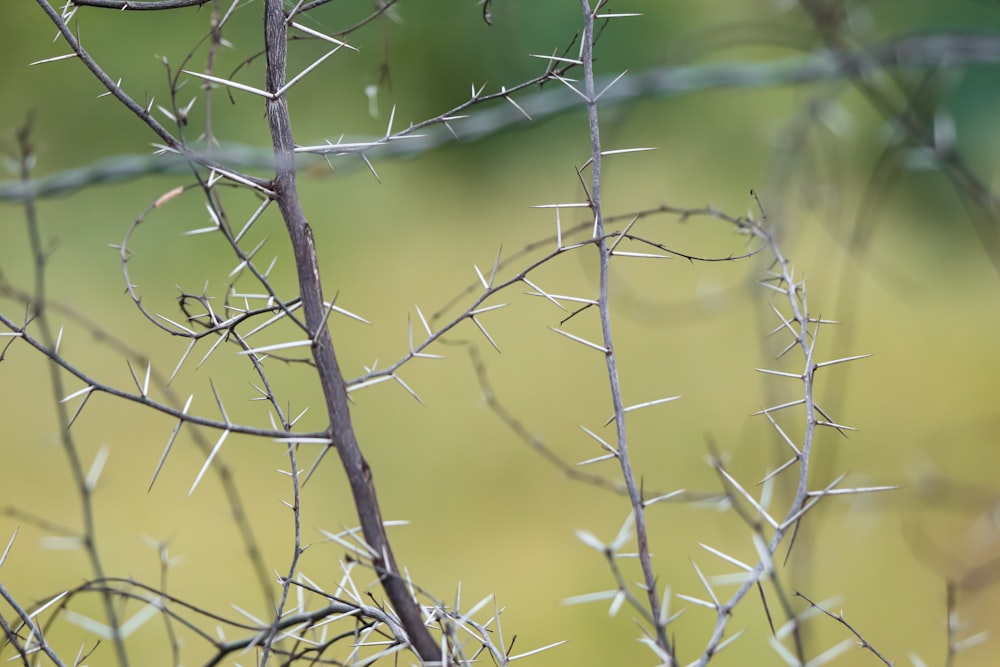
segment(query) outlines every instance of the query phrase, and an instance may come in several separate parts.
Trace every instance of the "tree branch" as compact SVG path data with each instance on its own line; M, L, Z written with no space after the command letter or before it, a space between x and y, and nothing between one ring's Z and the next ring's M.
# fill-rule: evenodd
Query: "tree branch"
M959 68L976 64L1000 63L1000 36L956 33L903 36L872 47L863 57L824 49L812 53L756 63L736 62L709 63L646 69L625 75L600 98L605 108L644 99L680 96L723 88L762 88L795 85L849 78L884 67L918 67ZM30 197L41 198L68 194L95 184L120 182L158 173L189 172L191 160L204 165L226 164L233 168L272 169L271 150L228 144L220 149L213 146L211 160L186 147L190 154L142 155L119 155L96 161L84 167L60 172L23 184L19 181L0 181L0 201L15 201ZM410 134L419 127L421 137L409 136L406 141L386 142L370 147L365 154L369 159L417 156L456 140L471 142L526 124L524 113L505 102L464 119L448 121L455 134L441 124L428 128L426 120L396 134ZM518 98L518 104L537 124L544 119L581 109L580 97L563 88L552 88ZM349 137L344 140L354 145L373 142L371 138ZM596 77L596 88L605 89L612 77ZM364 166L356 158L337 167ZM299 156L300 160L315 160L314 156ZM141 108L132 110L146 120Z
M286 94L267 99L267 115L273 143L276 169L272 188L292 243L306 324L313 341L312 352L323 391L330 423L330 435L348 479L365 540L372 550L376 573L403 626L414 649L423 661L428 662L440 659L440 649L423 622L422 613L399 572L385 531L370 467L360 449L350 416L346 387L326 321L315 241L297 193L294 144ZM287 45L287 24L281 0L265 0L265 35L267 62L266 90L273 93L285 85Z

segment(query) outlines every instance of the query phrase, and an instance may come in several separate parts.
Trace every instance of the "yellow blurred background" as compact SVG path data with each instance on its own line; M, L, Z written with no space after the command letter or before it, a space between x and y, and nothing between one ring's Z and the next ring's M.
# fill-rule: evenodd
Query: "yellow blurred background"
M843 323L820 329L819 359L871 353L872 358L822 371L816 393L821 406L857 432L818 436L814 489L846 472L845 486L899 485L895 492L824 500L782 571L787 587L829 605L895 664L947 664L945 582L983 567L984 576L958 596L959 640L996 627L999 543L996 441L1000 279L960 197L939 172L898 169L884 189L871 188L891 133L886 122L846 80L791 87L732 87L638 100L603 111L605 148L656 147L656 151L607 157L604 209L610 216L662 205L757 213L749 189L758 190L817 315ZM528 659L535 665L655 663L628 608L609 620L606 603L566 606L563 599L615 587L607 564L574 536L579 528L611 541L628 513L625 498L570 479L531 450L488 408L462 340L477 345L500 403L569 464L601 454L581 425L613 441L606 373L601 355L550 331L567 315L521 285L488 300L509 305L481 316L500 353L467 321L429 350L445 360L413 359L399 373L422 402L391 381L352 393L357 434L375 474L385 518L410 522L390 529L399 561L422 588L452 605L460 588L463 608L495 593L514 654L566 639L568 644ZM347 378L406 355L408 321L418 341L423 333L415 305L429 317L477 282L476 272L555 234L554 213L531 206L583 199L576 170L590 156L585 117L578 110L406 159L374 161L378 181L362 163L312 164L300 177L301 194L319 246L326 296L372 324L333 317L334 342ZM741 261L629 260L612 268L612 310L626 404L683 394L682 400L629 415L630 449L645 489L716 493L721 485L707 461L709 440L725 454L730 472L750 488L784 459L779 437L757 410L795 397L796 386L754 368L801 369L775 361L773 294L755 284L769 268L764 255ZM391 15L348 38L361 52L338 54L293 91L290 104L299 143L382 133L394 104L396 129L441 113L467 98L470 82L494 91L542 72L545 62L527 56L567 48L580 24L577 4L494 0L492 28L485 25L476 2L437 1L394 5ZM86 470L103 447L110 453L94 497L97 539L107 574L136 579L230 618L235 605L262 619L269 614L218 478L211 474L188 496L204 458L185 426L153 490L146 491L175 421L106 395L93 395L71 430ZM134 387L124 356L70 315L75 312L151 358L155 370L169 376L187 345L151 327L126 295L116 244L154 199L192 177L178 173L92 187L39 202L53 326L62 329L62 356L91 376L129 391ZM59 440L47 361L16 341L0 362L0 544L19 531L0 573L0 581L26 606L94 576L82 552L50 538L81 529L80 505ZM15 131L32 112L38 177L118 155L148 152L155 136L103 92L77 60L27 64L67 52L36 5L10 3L0 24L3 142L11 150ZM646 15L610 23L597 48L600 74L703 62L762 62L820 48L804 17L778 3L745 0L613 6ZM200 194L195 189L148 216L131 239L129 270L147 309L179 321L179 291L223 297L236 260L220 238L182 233L211 224ZM210 7L164 13L78 10L83 43L134 98L166 101L165 57L175 71L207 28ZM739 518L711 503L663 503L648 510L656 575L676 594L706 597L691 562L710 576L734 570L698 543L755 563L755 547ZM285 446L233 435L218 454L235 478L269 574L287 572L294 543ZM998 66L946 69L931 82L939 112L955 119L959 150L986 185L995 186ZM212 384L232 419L267 428L267 404L254 401L258 379L235 346L224 345L196 369L211 343L203 341L170 386L196 413L219 419ZM357 524L344 477L331 454L302 491L302 572L325 589L337 586L343 549L322 536ZM1000 12L982 3L896 3L852 7L869 41L930 30L1000 30ZM720 257L745 251L747 241L723 221L657 217L634 228L685 254ZM778 664L759 597L753 592L738 607L728 629L747 633L713 661L719 665ZM306 431L324 428L321 394L308 367L265 363L283 407ZM262 103L252 96L215 94L213 124L220 141L262 147L269 141ZM34 289L24 211L6 201L0 209L0 270L5 288ZM281 220L270 210L247 237L246 249L268 239L258 258L281 296L294 296L294 268ZM531 275L549 293L596 296L596 253L589 248L567 254ZM261 48L260 2L235 11L217 71L225 73ZM699 657L715 615L691 604L671 629L683 663ZM128 641L134 665L172 661L162 626L153 621ZM331 3L314 13L314 28L333 32L367 15L371 3ZM830 618L813 618L804 626L811 656L850 636ZM68 659L87 638L64 619L48 631ZM242 221L259 202L235 190L222 195L233 221ZM995 664L996 638L959 655L962 666ZM563 326L577 335L598 340L596 314L585 311ZM297 72L322 52L315 43L292 43L290 67ZM187 638L181 660L197 665L209 654L203 641ZM872 655L854 647L832 664L877 664ZM0 313L20 321L25 307L4 291ZM259 87L262 64L254 61L235 77ZM173 562L164 580L156 544L166 544ZM106 641L89 661L108 665L115 659ZM791 477L776 485L775 507L789 498ZM101 618L93 595L73 609ZM781 421L795 439L802 436L795 413ZM619 479L607 461L583 470ZM318 449L302 446L298 465L310 466ZM525 259L499 270L503 279L527 266ZM258 342L277 342L294 332L286 327ZM204 69L204 48L184 68ZM567 209L564 229L586 218ZM189 78L181 102L201 92ZM852 246L860 224L871 240ZM244 275L236 288L261 291ZM452 317L472 303L466 292Z

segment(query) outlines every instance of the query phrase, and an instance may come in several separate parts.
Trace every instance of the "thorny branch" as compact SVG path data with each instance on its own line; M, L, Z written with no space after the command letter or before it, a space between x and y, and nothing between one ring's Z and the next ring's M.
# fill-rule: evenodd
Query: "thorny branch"
M590 158L591 180L588 200L594 219L594 237L598 239L597 248L599 255L599 285L598 308L616 431L616 448L623 478L631 503L644 586L647 595L656 645L669 659L673 659L674 649L666 634L666 622L661 616L661 607L657 581L651 561L646 523L644 499L632 467L627 438L625 409L617 364L616 350L612 336L609 291L611 252L604 239L605 225L602 201L602 150L598 112L598 92L595 85L594 70L594 35L596 15L607 3L600 0L591 9L590 0L581 0L584 26L580 54L584 75L584 86L590 137Z
M742 570L746 580L724 601L694 565L710 599L675 596L715 611L715 623L694 665L705 665L740 634L726 636L735 608L754 587L760 592L776 643L790 632L797 662L807 659L796 613L773 561L780 545L793 541L802 518L827 496L888 490L884 487L844 489L839 478L822 489L810 489L810 465L815 435L819 429L851 430L822 411L813 394L818 370L865 356L821 361L814 355L818 329L831 323L809 313L804 282L796 277L760 205L761 221L728 216L712 208L687 209L665 206L613 216L604 211L600 108L646 95L674 94L721 85L771 85L852 75L885 115L896 118L914 141L937 149L917 120L889 105L879 91L865 87L864 73L885 65L929 62L948 52L970 62L1000 60L998 40L916 36L866 50L846 46L832 30L823 34L832 50L800 59L786 67L666 69L602 81L594 72L596 38L612 19L607 0L580 0L583 16L579 59L552 56L543 74L493 94L474 86L471 97L448 111L394 132L391 124L382 138L296 146L288 107L286 69L291 19L327 1L304 2L286 10L281 0L264 0L266 83L262 90L206 74L192 76L263 96L273 145L269 155L195 151L180 132L173 134L121 89L89 55L67 23L77 7L159 10L198 6L209 0L168 0L134 4L123 0L75 0L60 14L44 0L37 0L77 57L112 94L163 141L164 160L135 162L123 173L117 164L38 182L29 175L26 150L20 182L0 185L0 198L24 201L35 268L35 292L15 299L29 307L23 322L0 313L10 344L26 344L46 357L59 410L60 431L84 513L82 536L95 578L82 586L56 595L35 609L24 609L0 584L0 592L20 621L1 619L3 631L26 666L36 648L63 665L44 637L43 609L66 610L72 598L95 593L102 600L120 666L129 665L116 601L142 602L172 623L185 627L214 648L213 665L236 651L259 647L259 665L271 659L325 661L324 651L337 643L350 644L352 660L361 647L388 646L365 662L411 648L424 664L469 663L485 651L501 666L513 659L499 629L499 609L486 625L470 619L486 601L467 611L449 608L408 579L395 560L381 515L372 472L360 448L350 414L348 391L393 378L413 394L397 372L468 320L496 347L480 316L499 307L484 302L501 291L521 285L563 309L563 300L584 304L570 316L596 310L601 330L600 344L554 330L603 354L612 402L616 444L601 443L620 464L621 484L578 473L569 476L627 494L631 519L611 545L581 536L606 556L616 584L613 607L630 604L645 625L643 639L666 665L677 665L675 640L667 635L669 588L661 600L649 545L645 510L657 500L695 498L679 490L650 498L632 464L626 422L630 410L673 400L677 396L631 407L624 403L611 315L611 264L635 256L728 262L767 252L774 258L764 285L783 300L775 333L792 336L779 358L792 350L801 353L803 365L797 372L758 370L802 382L801 399L761 410L792 453L763 483L789 471L796 479L795 495L781 517L734 478L712 446L712 462L728 502L749 527L760 559L752 566L707 546L710 552ZM297 170L308 156L351 156L370 166L368 154L409 154L437 146L455 136L474 138L512 126L512 116L530 120L577 108L582 98L588 119L589 161L577 170L586 200L569 205L589 212L593 218L567 231L566 236L587 232L589 237L567 244L559 227L554 248L533 261L525 258L538 244L503 260L499 254L490 274L430 318L435 324L457 302L460 313L433 329L419 311L427 336L400 358L388 367L349 381L344 379L326 320L337 307L323 297L317 248L296 185ZM202 425L222 433L208 457L206 468L230 432L277 439L287 446L290 468L294 541L287 570L277 579L282 589L269 620L245 622L210 614L159 589L105 575L96 546L91 481L86 478L69 429L73 421L64 407L67 398L81 396L80 413L93 393L106 393L175 418L180 425ZM161 197L134 222L119 250L127 290L137 309L161 331L191 340L178 369L199 339L217 337L210 352L225 342L240 347L261 383L260 392L278 418L270 429L231 423L219 401L223 420L191 415L172 400L155 401L137 375L138 392L124 391L90 376L62 356L46 315L45 262L34 206L36 197L179 165L193 172L195 183ZM202 191L215 225L240 264L265 291L261 307L239 306L232 282L222 313L215 311L207 295L182 294L180 307L187 324L175 323L146 309L128 273L128 240L146 215L186 189ZM298 444L308 442L336 450L349 481L361 527L327 537L349 555L340 564L345 579L332 596L306 582L299 571L302 543ZM283 410L262 366L271 353L292 345L309 348L309 363L320 378L329 426L322 432L293 433L295 420ZM700 258L634 232L635 223L664 213L686 218L703 214L727 221L754 240L743 253ZM278 205L295 257L299 296L283 299L249 252L240 245L244 233L272 202ZM596 300L549 294L534 282L533 271L571 252L592 252L598 251L599 286ZM475 349L469 349L489 407L520 437L565 471L566 466L497 401ZM222 182L257 197L261 206L238 233L231 229L217 189ZM989 214L997 204L947 149L939 155L948 174ZM276 321L290 321L307 339L269 349L250 346L247 337ZM349 574L358 566L375 572L392 606L365 605ZM629 585L618 565L619 551L634 530L642 576L638 590ZM788 435L772 415L792 407L803 410L802 433ZM244 633L241 639L225 642L205 632L199 621L211 620ZM767 604L766 582L774 590L789 621L777 631ZM354 629L330 637L317 633L329 619L354 619ZM463 117L470 108L493 101L510 103L470 120ZM291 599L305 590L326 602L312 611ZM66 396L62 385L65 372L85 383L84 389ZM826 611L885 663L889 662L851 626ZM528 95L528 89L555 80L565 88ZM274 169L269 179L242 173L235 168ZM623 241L640 245L646 253L615 251ZM378 18L394 1L389 0L356 27ZM582 68L583 90L566 75ZM240 327L271 318L250 333L241 334ZM476 653L470 657L464 633L472 636ZM491 2L483 2L484 19L491 20ZM507 279L497 274L511 265L517 267ZM608 231L615 222L628 222L624 230ZM0 296L16 293L2 281ZM949 652L957 645L949 624ZM954 591L948 588L949 612L954 604ZM172 96L181 77L171 77Z
M325 303L320 282L319 262L312 232L307 222L296 187L295 147L286 95L280 95L267 100L267 115L274 147L276 167L275 178L269 186L273 191L291 240L307 329L312 342L312 353L323 390L330 424L330 437L347 475L365 539L373 553L373 561L383 587L408 635L408 640L423 661L447 660L423 623L421 610L413 598L396 562L384 527L371 470L360 449L349 412L346 386L327 326ZM286 15L281 0L265 0L265 38L267 53L267 91L275 93L284 87L287 57L287 32Z
M1000 36L964 33L940 33L903 36L873 45L861 54L828 50L761 63L732 62L669 66L627 73L602 96L602 106L609 108L642 100L684 96L715 89L780 87L867 76L892 68L937 67L948 69L1000 62ZM455 141L472 142L527 124L526 113L535 123L580 109L580 97L563 88L549 88L520 95L516 108L510 104L494 105L466 118L455 118L465 107L461 105L439 116L436 123L422 122L380 139L353 137L329 144L324 151L347 158L362 148L370 159L417 156ZM0 201L16 201L30 195L39 198L64 195L92 185L121 182L155 174L191 171L189 155L167 153L159 155L121 155L102 159L83 167L34 178L26 184L16 181L0 181ZM231 169L273 169L273 151L262 148L228 144L212 147L212 158ZM512 88L503 93L483 95L479 101L502 100L518 89ZM364 166L355 159L336 163L338 171ZM299 153L300 165L316 164L316 154ZM603 90L614 77L596 77L596 86ZM215 164L205 155L194 160L205 165ZM525 82L529 88L548 77ZM199 155L191 145L186 146L191 155ZM441 121L451 117L446 126Z
M69 464L74 487L79 497L82 524L81 541L94 577L102 579L105 575L105 563L97 542L97 518L93 501L94 483L86 471L80 449L70 429L71 418L62 398L65 394L63 377L57 364L49 364L48 369L59 428L60 442ZM45 349L56 350L57 337L49 320L49 315L45 306L47 299L46 265L47 258L34 199L27 199L24 205L30 243L34 264L35 282L29 314L33 324L39 331L41 342ZM130 663L120 628L119 615L111 595L106 593L101 599L111 632L111 638L120 667L127 667ZM18 134L20 154L18 158L22 181L30 181L30 170L34 160L30 121Z

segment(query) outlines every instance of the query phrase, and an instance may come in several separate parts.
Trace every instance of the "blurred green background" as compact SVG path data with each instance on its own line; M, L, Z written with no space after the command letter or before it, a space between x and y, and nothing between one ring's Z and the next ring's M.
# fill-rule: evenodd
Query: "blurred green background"
M607 158L604 191L608 215L657 206L715 206L736 216L755 208L748 191L757 188L808 291L812 312L844 323L821 331L820 358L872 353L873 358L821 374L817 398L836 420L861 429L847 437L821 433L813 488L847 472L846 486L901 485L891 494L831 499L816 513L784 572L789 588L826 601L896 664L946 664L945 581L980 569L985 574L959 593L960 639L997 626L996 565L1000 556L996 434L1000 279L973 223L977 215L939 170L903 168L917 154L848 80L777 87L729 87L666 97L648 96L603 111L605 148L656 146L656 151ZM567 645L530 659L538 665L653 663L628 610L611 620L604 605L563 606L564 598L614 587L605 562L574 537L578 528L611 540L628 514L623 498L568 479L524 444L488 410L464 347L439 343L430 350L446 360L414 360L400 372L422 403L391 381L353 394L358 437L375 473L385 517L412 522L390 530L400 561L419 585L452 604L460 581L463 607L495 592L514 654L565 639ZM335 345L348 378L406 354L408 316L421 336L414 303L429 317L476 280L473 264L487 272L501 246L505 257L555 233L553 214L532 205L582 200L576 170L590 155L585 119L580 109L404 159L374 159L379 181L357 159L306 168L299 183L321 256L326 295L372 324L334 318ZM726 453L732 473L750 487L783 459L775 431L752 411L796 396L782 380L757 373L783 345L765 336L777 323L759 279L767 262L759 259L727 263L637 260L614 268L613 311L626 404L681 394L683 400L630 415L631 450L646 489L716 492L720 483L706 461L709 439ZM494 0L490 28L473 0L400 1L386 16L347 38L361 52L337 54L294 90L289 103L299 144L381 134L395 105L395 128L440 114L467 98L471 82L492 92L541 73L545 63L528 55L563 52L580 26L578 3ZM217 478L210 475L190 497L186 494L204 460L185 428L154 489L146 489L174 422L129 404L96 394L72 428L86 467L105 446L111 452L95 496L97 535L108 573L163 586L157 542L179 557L165 583L173 595L232 617L231 604L264 618L268 614ZM0 579L25 604L93 577L82 552L51 543L55 531L24 514L79 530L79 503L60 444L45 359L15 343L0 363L0 540L20 531ZM67 52L37 5L21 2L4 5L0 29L3 146L13 150L15 131L32 113L38 177L149 149L154 135L108 96L76 60L27 65ZM596 353L550 332L566 314L514 287L488 302L510 304L481 318L503 352L497 354L468 322L447 338L477 344L499 399L525 427L571 464L600 454L578 425L598 430L611 411L603 362ZM191 178L178 174L96 186L39 202L50 298L150 356L155 369L169 376L187 344L151 328L126 295L117 250L131 223L159 196ZM755 63L819 50L815 28L790 2L721 2L613 3L611 10L645 15L611 22L596 48L600 74L703 63ZM167 13L78 10L83 43L135 99L168 103L165 67L204 71L209 7ZM220 238L182 233L211 223L196 189L148 216L131 240L130 274L149 310L178 320L177 290L223 297L235 259ZM984 184L995 189L1000 66L896 71L903 89L921 91L914 112L955 120L957 151ZM690 561L712 576L733 569L697 546L701 542L750 562L756 555L744 524L711 504L663 504L648 512L657 574L676 593L705 597ZM218 457L235 475L269 572L285 572L292 554L288 458L281 444L231 436ZM862 42L875 45L894 35L964 30L1000 35L1000 9L988 2L846 3L848 23ZM357 523L342 474L331 455L303 491L303 572L324 588L336 587L343 550L321 536ZM268 426L251 367L227 345L196 370L208 342L198 345L171 388L198 413L217 418L211 380L233 419ZM127 389L133 386L124 357L63 310L52 309L65 357L90 375ZM723 222L656 218L641 230L675 250L705 256L739 254L746 242ZM269 137L260 99L215 93L212 126L222 143L266 147ZM0 268L5 288L32 290L32 267L23 210L9 201L0 208ZM322 400L308 368L274 363L268 369L282 402L306 430L323 429ZM748 634L716 659L719 665L778 664L759 600L750 595L729 625ZM532 277L549 292L579 296L596 295L596 256L589 249L565 255ZM215 71L226 74L261 48L261 2L250 2L233 13ZM294 267L280 220L272 210L255 226L244 247L268 238L257 263L277 257L272 282L285 298L294 294ZM697 657L715 617L693 605L672 628L684 662ZM372 3L342 1L315 10L308 25L333 33L367 16ZM168 653L162 628L151 622L130 641L134 664L157 664ZM812 656L849 635L831 619L811 619L805 629ZM995 665L998 643L992 638L958 657L960 665ZM297 72L322 53L322 44L293 42L290 69ZM258 205L247 194L225 192L227 211L238 222ZM70 656L84 638L64 622L50 637ZM596 341L596 319L581 313L565 328ZM853 648L833 664L877 664L872 655ZM186 134L193 140L203 128L205 107L197 101ZM204 660L205 645L193 639L183 649L186 665ZM1 312L19 320L25 308L5 290ZM235 77L261 87L259 58ZM178 102L200 94L196 80L188 79ZM91 662L110 664L110 644L103 644ZM776 504L788 497L790 481L778 485ZM781 422L798 438L796 414ZM299 464L310 464L316 452L303 447ZM564 211L564 228L585 219ZM236 288L260 292L245 275ZM616 479L610 463L591 470Z

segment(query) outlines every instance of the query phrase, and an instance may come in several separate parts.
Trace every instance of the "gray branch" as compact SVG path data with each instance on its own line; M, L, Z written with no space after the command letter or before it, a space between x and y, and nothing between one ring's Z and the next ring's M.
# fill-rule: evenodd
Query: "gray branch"
M1000 35L972 33L948 33L902 37L874 47L862 54L848 54L827 50L760 63L732 62L653 68L624 76L601 97L602 107L620 105L647 99L666 98L725 88L767 88L838 80L886 67L911 68L939 67L958 68L973 64L1000 64ZM522 112L507 102L475 113L467 118L438 124L420 129L420 137L400 131L391 142L381 138L355 138L343 141L343 151L332 151L338 169L353 169L364 165L359 153L370 159L414 157L459 139L468 143L530 123ZM118 155L28 182L0 181L0 201L22 201L28 197L43 198L69 194L92 185L124 182L154 174L191 172L192 155ZM583 109L583 100L563 87L553 87L518 98L517 103L535 122ZM242 169L269 171L275 168L272 148L229 145L221 149L213 147L210 162ZM317 161L319 156L298 154L301 167ZM613 80L612 76L597 80L597 90L602 90ZM186 148L197 156L195 144Z

